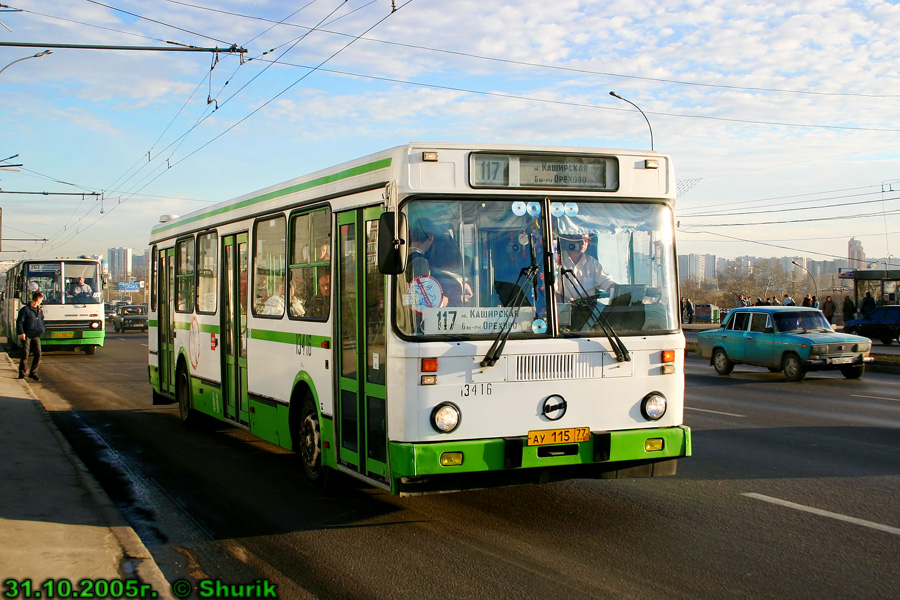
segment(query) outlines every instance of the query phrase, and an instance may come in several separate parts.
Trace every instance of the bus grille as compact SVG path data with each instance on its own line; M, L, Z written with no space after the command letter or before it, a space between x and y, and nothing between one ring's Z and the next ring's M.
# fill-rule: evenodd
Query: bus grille
M45 326L48 331L59 330L82 330L91 329L91 320L64 320L60 321L45 321ZM92 321L97 321L100 319L95 319Z
M516 357L514 379L516 381L542 381L566 379L584 379L598 377L602 375L602 359L600 354L545 354L541 355L524 355Z

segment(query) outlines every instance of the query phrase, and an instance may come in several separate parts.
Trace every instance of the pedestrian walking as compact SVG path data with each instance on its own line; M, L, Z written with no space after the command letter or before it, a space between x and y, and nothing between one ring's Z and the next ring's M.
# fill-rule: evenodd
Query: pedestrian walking
M692 300L689 297L686 301L687 322L691 324L693 323L695 310Z
M37 371L41 357L41 345L40 338L45 330L43 313L41 307L44 295L40 292L33 292L31 301L20 309L17 316L16 325L16 332L23 345L22 355L19 366L18 378L24 379L26 370L26 365L29 355L33 356L29 375L32 380L40 381Z
M820 304L816 296L812 296L811 301L811 307L814 308L819 308Z

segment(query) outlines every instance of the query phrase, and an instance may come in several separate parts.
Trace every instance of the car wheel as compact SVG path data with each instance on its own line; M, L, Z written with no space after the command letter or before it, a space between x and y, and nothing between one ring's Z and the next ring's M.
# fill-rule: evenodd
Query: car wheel
M864 374L865 370L865 365L849 365L847 366L842 366L840 370L844 377L848 379L858 379Z
M717 348L713 354L713 365L716 371L720 375L729 375L733 370L734 364L728 357L723 348Z
M802 381L806 375L806 371L803 367L799 356L793 353L789 353L784 357L783 362L782 369L786 377L789 381L796 382Z
M315 405L311 397L308 395L303 398L298 426L294 440L294 451L298 458L307 483L320 492L325 491L329 478L329 469L322 464L322 443L319 416Z
M887 338L882 338L881 341L883 345L891 345L893 341L893 338L889 337L885 337Z

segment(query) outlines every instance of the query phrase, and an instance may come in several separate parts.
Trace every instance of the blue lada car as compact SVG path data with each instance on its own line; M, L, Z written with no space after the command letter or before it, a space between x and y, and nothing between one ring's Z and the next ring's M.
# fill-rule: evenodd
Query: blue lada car
M871 340L861 336L835 332L819 309L790 306L762 306L733 309L719 329L698 332L698 346L702 357L709 358L718 375L730 374L737 363L766 367L773 372L783 372L789 381L802 381L810 370L840 370L845 378L856 379L863 375L866 363L873 360L870 355Z

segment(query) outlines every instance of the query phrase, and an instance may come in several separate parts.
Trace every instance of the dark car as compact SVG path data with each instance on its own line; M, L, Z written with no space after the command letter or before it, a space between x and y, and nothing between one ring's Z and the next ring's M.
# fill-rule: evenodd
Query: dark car
M845 323L843 330L849 334L860 335L879 340L886 345L890 344L900 336L900 306L882 306L876 308L866 317L851 320Z
M782 371L789 381L801 381L808 371L839 370L847 379L857 379L863 375L866 363L873 360L870 355L871 341L867 338L834 331L822 312L817 309L790 306L780 307L761 306L733 309L720 328L698 333L698 346L702 356L709 359L719 375L729 375L737 363L765 367L772 372Z
M116 332L123 332L130 329L138 329L144 331L148 331L148 318L147 307L144 305L125 305L119 307L113 320L114 328Z

